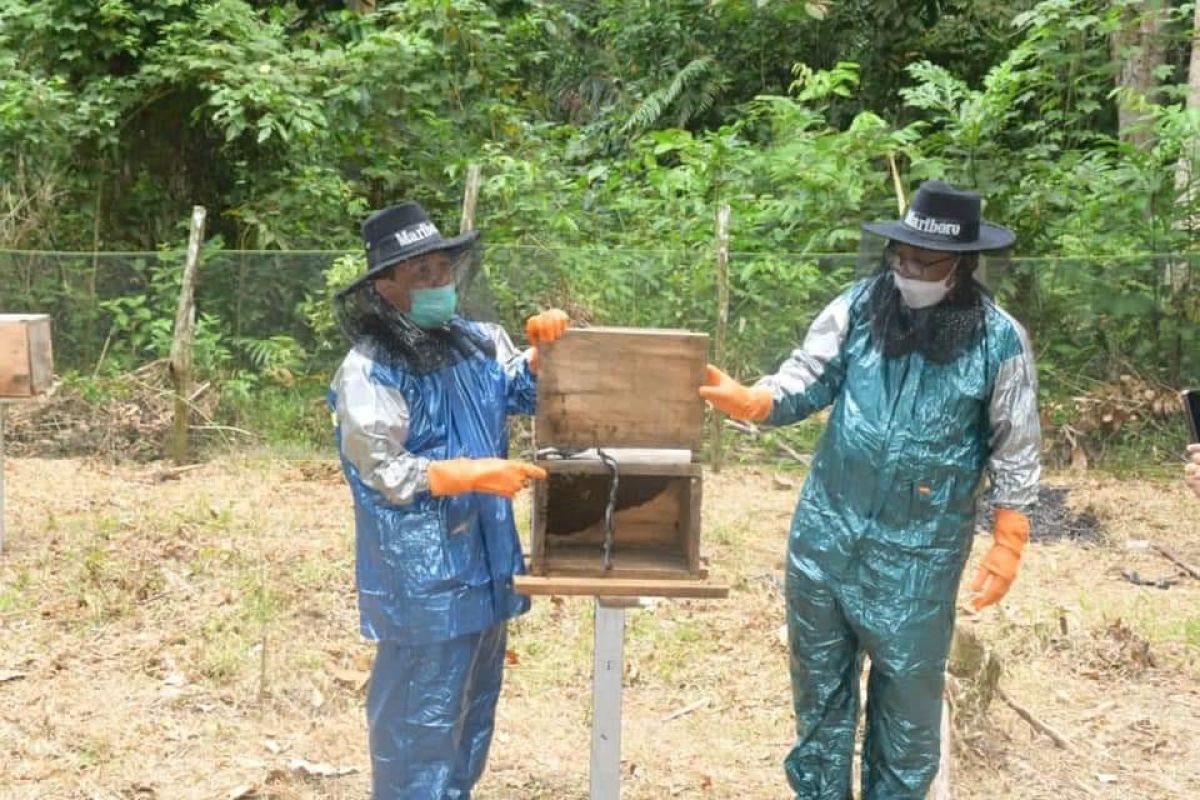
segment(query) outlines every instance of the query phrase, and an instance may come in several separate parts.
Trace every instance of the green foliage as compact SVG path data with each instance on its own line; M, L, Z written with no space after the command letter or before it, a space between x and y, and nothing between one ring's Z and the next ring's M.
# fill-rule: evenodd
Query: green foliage
M327 457L333 438L330 414L325 402L327 375L297 376L295 381L287 385L260 382L250 387L248 391L237 391L239 387L236 379L232 382L234 391L230 390L230 382L223 382L222 389L221 422L253 433L264 444L270 447L283 449L299 445L307 455L315 452ZM241 373L238 377L245 377L248 373Z
M148 361L168 358L170 354L176 312L182 279L182 264L173 257L157 260L137 260L134 265L144 286L133 293L99 301L99 308L106 313L111 321L108 337L111 347L107 354L109 371L127 369ZM229 365L232 353L222 321L214 315L202 312L197 315L194 331L194 364L198 374L211 375Z
M642 100L621 128L621 134L638 134L657 126L666 118L668 109L674 109L675 125L681 127L712 108L721 87L719 81L710 80L715 70L714 61L709 57L700 57L691 61L676 72L667 84L655 90Z
M309 294L299 306L299 312L316 339L318 352L329 353L337 352L341 345L342 338L333 314L333 298L336 293L347 286L357 277L366 271L366 259L361 253L352 253L336 258L324 274L324 285L321 291Z
M889 2L768 0L697 0L487 3L480 0L409 0L362 16L332 4L268 3L245 0L108 0L92 3L0 1L0 246L147 250L110 270L99 257L0 257L0 294L6 305L54 312L59 360L80 370L123 369L168 353L189 206L207 205L212 236L198 291L197 368L220 382L234 419L271 429L325 430L307 408L289 417L285 398L318 389L345 347L330 310L331 295L363 270L357 224L370 210L403 198L419 198L446 232L454 228L465 165L478 161L485 175L477 218L489 244L484 266L499 316L515 333L523 316L552 302L589 321L711 329L715 327L714 217L724 203L732 209L728 367L747 377L769 370L797 343L813 314L855 277L855 250L862 219L895 217L894 168L906 193L933 176L976 188L987 197L987 216L1017 229L1020 260L998 286L1001 299L1034 331L1048 392L1067 394L1076 375L1105 379L1129 366L1171 383L1200 377L1195 258L1194 243L1198 193L1176 183L1179 159L1195 160L1200 123L1175 86L1141 99L1114 91L1113 37L1137 25L1137 3L1094 0ZM1174 43L1158 77L1182 81L1190 7L1166 8L1164 34ZM1117 102L1140 109L1151 143L1137 147L1116 136Z

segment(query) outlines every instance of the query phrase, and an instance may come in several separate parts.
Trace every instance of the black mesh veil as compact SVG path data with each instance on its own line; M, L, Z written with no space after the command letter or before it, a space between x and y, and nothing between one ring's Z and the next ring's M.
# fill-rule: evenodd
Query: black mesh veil
M495 356L495 344L474 322L491 322L496 319L495 306L482 265L483 248L478 239L468 245L450 253L454 269L458 300L457 314L450 322L438 328L425 329L417 326L378 292L373 280L367 280L351 291L337 296L334 301L334 316L343 333L356 345L364 344L373 348L376 357L419 374L427 374L479 353ZM395 268L403 271L406 262L401 262Z
M458 314L464 318L478 322L496 323L499 319L495 299L483 264L484 248L481 240L477 240L469 246L456 253L454 257L457 293L458 297Z

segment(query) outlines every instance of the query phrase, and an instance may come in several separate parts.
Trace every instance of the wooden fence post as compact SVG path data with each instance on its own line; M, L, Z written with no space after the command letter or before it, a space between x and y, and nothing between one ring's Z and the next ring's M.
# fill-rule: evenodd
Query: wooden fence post
M732 207L724 203L719 209L716 216L717 236L716 259L716 277L718 304L717 322L714 345L714 361L722 369L726 368L726 343L728 328L729 304L729 277L728 273L729 251L729 227ZM714 471L720 472L724 463L724 432L723 415L714 409L712 414L711 429L713 464Z
M201 206L193 206L191 227L170 355L170 370L175 389L175 401L174 422L169 448L170 457L177 463L183 463L188 455L188 439L195 319L194 291L204 232L206 209Z
M463 200L460 223L460 235L475 229L475 215L481 179L481 167L477 164L468 165L466 184Z

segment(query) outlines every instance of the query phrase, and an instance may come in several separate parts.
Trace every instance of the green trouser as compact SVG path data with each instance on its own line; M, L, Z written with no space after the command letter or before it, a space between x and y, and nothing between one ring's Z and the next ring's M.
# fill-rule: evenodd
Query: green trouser
M786 585L791 675L798 738L785 761L786 774L797 800L845 800L851 796L852 763L859 702L859 682L864 654L871 658L868 686L866 739L863 751L862 800L924 800L938 769L944 669L953 630L954 602L879 595L860 586L839 584L790 567Z

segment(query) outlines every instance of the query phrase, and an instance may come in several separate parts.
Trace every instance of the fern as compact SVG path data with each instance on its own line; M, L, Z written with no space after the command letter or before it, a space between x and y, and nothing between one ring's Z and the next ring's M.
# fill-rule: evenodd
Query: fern
M293 337L285 335L276 335L265 339L243 338L235 339L235 343L243 350L253 366L264 370L275 369L294 369L300 366L306 356L304 349Z
M655 90L642 100L621 129L622 135L636 135L651 129L661 122L673 105L677 107L676 124L680 127L712 107L724 84L717 75L716 62L710 57L704 56L692 60L676 73L667 85ZM663 66L669 68L669 63Z

